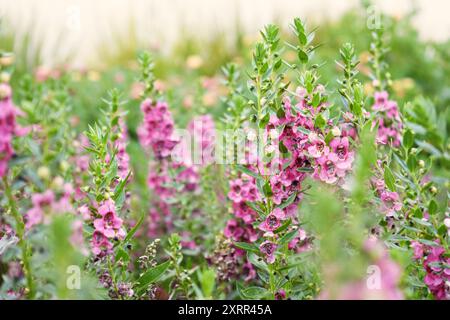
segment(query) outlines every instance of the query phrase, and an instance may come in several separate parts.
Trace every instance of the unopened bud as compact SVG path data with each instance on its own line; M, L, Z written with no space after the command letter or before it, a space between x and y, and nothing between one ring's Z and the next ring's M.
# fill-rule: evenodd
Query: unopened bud
M450 218L446 218L445 220L444 218L444 224L449 230L450 228Z
M272 145L268 145L265 149L265 150L267 154L271 154L275 151L275 147Z
M50 177L50 171L48 167L44 166L38 168L37 173L40 178L44 180L48 180Z
M7 67L13 64L14 62L14 56L12 55L8 55L0 57L0 66Z
M0 100L8 98L11 96L11 87L9 85L5 84L0 84Z
M66 161L62 161L60 164L60 169L64 172L68 170L70 166L68 162Z
M10 74L6 72L2 72L0 75L0 82L4 83L8 83L10 82L10 78L11 78Z
M419 160L418 164L420 168L424 168L425 166L425 162L423 160Z
M59 190L57 191L62 190L62 189L64 185L64 179L60 176L58 176L54 178L51 185L52 187L52 189Z
M337 127L333 127L333 129L331 131L333 135L333 136L337 137L341 136L341 130Z

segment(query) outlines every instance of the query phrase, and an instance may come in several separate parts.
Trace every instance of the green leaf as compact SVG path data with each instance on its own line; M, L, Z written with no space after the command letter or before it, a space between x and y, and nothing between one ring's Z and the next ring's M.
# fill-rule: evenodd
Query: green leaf
M319 113L316 117L314 124L316 128L320 128L320 129L324 127L326 125L326 121L323 117L322 114Z
M403 137L403 146L408 150L412 148L414 144L414 135L412 131L408 129L405 133Z
M308 62L309 58L306 52L299 48L297 50L298 57L300 61L304 64L306 64Z
M131 170L126 177L125 179L124 179L117 185L115 189L113 198L115 202L119 197L120 197L131 174Z
M289 242L293 239L294 239L297 234L298 234L298 230L294 230L290 232L284 235L284 236L280 238L279 243L281 245L283 245Z
M216 276L215 271L212 269L207 269L200 271L199 269L198 274L198 276L201 286L203 294L204 297L211 298L214 292Z
M120 247L119 247L116 254L115 259L115 261L119 261L121 258L123 262L128 262L130 261L130 257L128 253L126 252L124 248Z
M143 214L142 215L134 227L129 231L124 240L122 243L128 243L137 231L143 222L146 216L147 215Z
M261 251L254 245L249 243L241 242L235 242L234 244L235 246L248 252L260 253L259 252Z
M283 203L278 206L281 209L283 209L287 207L292 204L295 200L297 196L297 193L294 193L290 195Z
M254 172L242 165L236 165L236 169L241 172L250 176L256 179L261 179L261 176L257 173Z
M282 232L288 228L291 224L291 219L286 220L279 228L278 228L273 232L276 234L280 233Z
M154 283L160 279L167 270L169 268L171 261L167 261L157 266L153 268L152 268L147 271L140 277L138 281L139 285L139 289L142 290L146 288L149 284Z
M279 151L284 154L288 153L289 150L286 147L280 139L279 144Z
M319 105L321 101L321 98L320 93L315 93L312 100L312 106L315 108L317 108Z
M395 178L392 172L388 166L385 166L384 174L384 178L386 185L390 191L391 191L395 192L396 188L395 187Z
M244 287L238 284L238 291L240 295L243 299L261 299L267 296L269 294L268 293L267 289L260 287L255 286L249 287Z
M430 215L432 215L436 214L438 210L438 206L435 200L433 199L431 200L430 201L428 207L428 211Z
M252 252L248 252L247 254L247 258L249 262L257 268L265 271L268 272L268 266L267 264L259 255Z
M269 181L268 181L264 184L263 189L264 195L267 197L271 197L273 196L273 192Z
M247 201L246 204L248 206L260 215L260 216L265 217L266 213L255 204L255 203Z

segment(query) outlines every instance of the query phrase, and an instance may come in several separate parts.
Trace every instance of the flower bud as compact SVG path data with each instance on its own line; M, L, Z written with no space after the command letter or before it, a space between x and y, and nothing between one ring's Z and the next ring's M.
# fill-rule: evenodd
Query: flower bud
M445 220L444 218L444 224L449 230L450 228L450 218L446 218Z
M419 160L418 164L420 168L424 168L425 166L425 162L423 160Z
M273 145L270 145L266 146L265 150L267 154L271 154L275 151L275 147Z
M10 78L11 78L10 74L6 72L2 72L0 75L0 82L4 83L8 83L10 82Z
M279 135L277 130L275 129L273 129L269 131L270 138L273 140L276 140L277 139Z
M11 96L11 89L9 85L5 84L0 84L0 100L8 98Z
M333 136L337 137L341 136L341 130L337 127L335 125L331 131L333 135Z
M51 185L52 189L59 191L62 190L62 189L64 185L64 179L60 176L58 176L54 178Z
M436 194L438 190L437 189L435 186L433 186L430 188L430 192L433 194Z
M60 169L64 172L68 170L70 166L68 162L66 161L62 161L60 164Z
M7 55L5 56L1 56L0 59L0 66L7 67L13 64L14 62L14 56L12 55Z
M247 135L247 139L250 141L255 141L256 139L256 135L254 131L252 130L250 131L249 131Z
M44 180L48 180L50 177L50 169L48 167L44 166L40 167L39 167L37 171L37 175L42 179Z

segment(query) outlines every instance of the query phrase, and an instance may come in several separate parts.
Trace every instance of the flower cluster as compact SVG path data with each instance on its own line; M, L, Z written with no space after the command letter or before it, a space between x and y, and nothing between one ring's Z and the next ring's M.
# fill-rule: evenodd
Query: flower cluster
M423 244L416 241L414 241L410 244L414 251L414 259L418 260L422 260L426 274L424 281L435 298L439 300L450 300L450 258L446 253L445 248L438 243L432 246Z
M178 150L174 148L180 148L184 152L184 140L176 136L174 130L174 121L166 103L160 101L154 104L150 99L145 99L141 105L141 109L144 114L144 120L138 132L140 141L143 147L150 147L154 156L154 160L149 163L149 171L147 181L147 185L153 192L156 197L153 201L149 216L148 229L148 235L157 236L162 226L165 231L173 229L173 217L171 211L171 205L169 204L178 191L189 192L195 192L198 190L199 176L196 166L183 154L180 159L176 158ZM214 131L214 124L209 116L205 116L200 119L202 125L199 133L196 126L192 125L190 127L194 134L200 134L200 139L202 150L211 144L210 136ZM178 188L177 185L182 186L182 190ZM190 241L186 241L185 244L190 244Z
M333 127L331 122L325 123L322 127L315 123L314 119L321 117L321 113L325 111L327 107L327 103L322 103L315 107L311 106L310 102L315 94L320 94L324 92L324 88L318 85L314 92L308 95L305 89L301 88L297 89L296 95L298 99L297 103L294 108L290 99L286 97L283 102L285 116L282 118L276 118L272 123L277 126L282 126L283 130L280 136L280 140L283 144L292 154L292 161L287 170L283 174L281 182L285 185L297 182L300 183L307 175L300 170L313 169L312 177L332 185L337 182L342 182L346 175L351 169L354 158L354 153L350 148L350 137L345 135L338 127Z
M60 214L63 213L68 213L73 211L72 200L74 192L72 185L67 183L63 188L62 194L58 199L53 190L48 190L42 193L37 193L32 195L32 208L27 211L25 215L26 227L27 229L31 229L34 226L42 223L47 224L50 220L51 214L56 213Z
M373 177L371 181L373 189L375 190L376 196L380 199L382 203L381 207L381 211L389 218L395 217L402 209L403 207L400 197L398 193L393 191L389 191L386 186L384 179L379 177L382 174L378 171L377 176ZM381 167L380 162L378 162L378 166ZM381 171L381 169L378 170Z
M0 177L4 177L7 172L9 159L10 160L14 153L12 142L14 135L22 135L27 132L16 123L16 116L20 115L20 111L13 105L12 98L12 90L9 84L4 83L0 83Z
M374 123L378 125L377 141L379 144L386 145L391 145L395 147L400 146L401 140L401 133L403 126L400 116L398 108L397 102L390 100L387 91L380 92L375 92L375 102L371 109L377 113L377 121Z
M144 147L151 147L154 154L157 159L161 159L170 156L172 151L178 142L174 136L174 121L166 103L161 101L154 102L149 99L145 99L140 106L144 116L143 124L139 127L138 132L139 140Z
M404 298L399 286L401 275L401 270L398 264L391 259L388 252L383 244L376 237L372 236L365 241L362 249L367 256L369 265L367 269L368 276L356 281L345 282L333 292L329 290L325 290L320 294L320 299L358 300L400 300ZM329 286L335 286L335 283L330 283Z
M235 218L228 221L223 234L228 238L240 242L255 242L258 238L257 231L253 228L253 224L256 220L257 216L256 212L249 207L245 202L255 202L261 198L254 178L244 174L243 174L238 178L230 181L230 189L228 196L232 202L232 207Z
M128 138L127 128L123 118L119 118L118 138L115 142L115 146L117 149L118 171L118 174L121 179L125 179L128 175L130 171L130 158L126 150Z
M111 198L102 202L99 206L97 210L98 216L93 222L95 230L92 237L91 243L92 251L95 255L99 255L103 253L108 253L110 249L112 249L113 245L110 239L123 239L125 235L125 231L123 227L123 220L117 216L116 211L115 203Z
M193 162L200 165L204 166L213 163L214 159L214 152L213 154L215 139L215 124L213 119L211 115L202 115L192 119L187 128L193 139L195 152Z

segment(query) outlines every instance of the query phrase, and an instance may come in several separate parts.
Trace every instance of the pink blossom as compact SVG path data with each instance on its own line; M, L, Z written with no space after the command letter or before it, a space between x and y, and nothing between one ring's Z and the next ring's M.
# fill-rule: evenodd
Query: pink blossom
M281 221L286 218L285 214L284 213L280 208L276 208L272 213L267 216L263 222L259 225L259 229L266 232L266 235L273 236L273 232L281 226Z
M267 263L271 264L274 263L275 259L275 254L277 247L278 246L274 243L270 241L266 240L260 246L260 250L266 257L266 259Z
M161 101L155 103L148 99L142 102L141 109L144 114L144 119L143 124L139 127L138 132L139 140L144 147L151 147L156 158L165 158L169 156L174 148L178 143L179 141L175 140L174 135L174 123L170 112L166 103Z
M388 92L375 92L375 103L372 108L374 111L378 112L379 117L374 124L378 124L377 142L384 145L388 144L392 144L392 146L397 147L401 144L401 130L403 129L403 125L400 116L397 103L393 101L388 100Z
M2 83L0 86L0 178L4 176L7 172L8 168L8 162L12 157L14 153L12 142L13 137L17 134L20 128L16 123L16 115L18 114L18 110L14 106L12 100L12 92L11 87L7 84Z
M94 220L94 225L95 229L103 234L108 238L112 238L116 237L120 239L124 237L125 233L122 227L123 223L122 219L116 216L115 203L111 200L107 200L102 203L103 204L99 207L98 212L102 217Z
M398 193L394 192L387 191L383 191L381 194L381 199L383 203L383 209L388 217L393 216L394 214L402 209L402 203L400 202Z
M109 240L101 231L97 230L95 230L92 236L91 243L91 248L94 255L107 254L110 252L113 247L113 245Z

